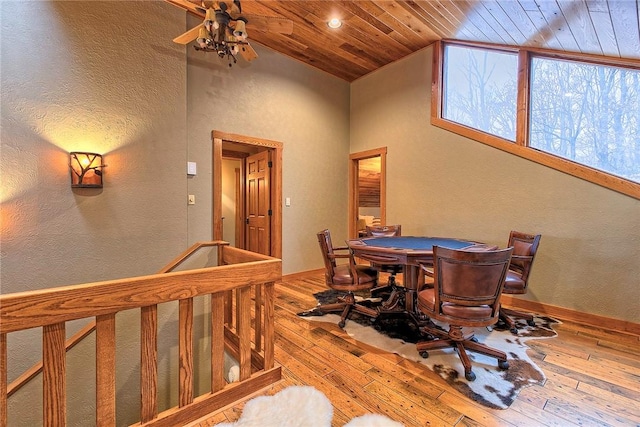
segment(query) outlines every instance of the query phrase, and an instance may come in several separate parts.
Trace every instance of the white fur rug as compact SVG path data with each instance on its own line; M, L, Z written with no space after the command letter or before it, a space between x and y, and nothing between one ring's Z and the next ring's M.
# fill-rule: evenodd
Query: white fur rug
M313 387L307 386L291 386L271 396L262 396L254 398L245 404L241 417L235 423L220 423L214 427L330 427L333 415L333 408L331 403L325 395ZM367 414L350 420L344 427L403 427L403 424L398 423L382 415L372 414Z

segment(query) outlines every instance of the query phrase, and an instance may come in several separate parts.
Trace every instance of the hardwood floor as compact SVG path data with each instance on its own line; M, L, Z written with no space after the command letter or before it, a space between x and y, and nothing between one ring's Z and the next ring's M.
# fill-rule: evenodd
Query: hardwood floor
M335 325L301 320L295 314L315 305L314 292L326 289L322 274L316 273L285 280L276 287L276 362L283 367L283 380L263 393L273 394L290 385L311 385L324 393L334 405L333 426L342 426L354 417L368 413L381 413L407 426L640 426L640 337L566 321L555 327L558 334L556 338L529 341L529 354L544 371L547 378L545 385L526 387L508 410L492 410L475 403L456 392L435 374L421 365L356 342ZM191 425L202 427L238 420L244 403L238 403Z

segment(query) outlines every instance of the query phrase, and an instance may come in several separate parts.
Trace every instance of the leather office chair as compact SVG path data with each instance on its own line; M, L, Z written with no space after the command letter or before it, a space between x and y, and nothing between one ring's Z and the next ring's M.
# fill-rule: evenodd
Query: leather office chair
M421 329L432 339L418 342L416 346L419 353L424 357L428 357L428 351L452 346L456 348L465 370L465 378L469 381L475 380L471 361L465 350L477 352L497 359L499 369L508 369L507 354L481 343L471 334L464 335L461 327L485 327L497 323L500 309L500 298L507 272L513 248L489 251L468 251L454 250L441 247L434 247L434 287L422 290L418 294L417 303L419 311L431 318L450 324L448 332L428 326Z
M514 248L503 291L506 294L523 294L527 293L529 275L541 237L541 234L536 235L528 234L515 231L511 231L509 239L508 245ZM515 318L524 318L529 326L535 326L532 314L522 312L502 307L500 310L500 318L508 327L513 334L518 334Z
M392 309L398 306L402 305L402 291L396 287L396 275L403 271L403 264L381 264L371 263L372 267L376 268L381 272L389 273L388 284L372 289L372 294L376 295L385 292L390 292L389 298L381 305L386 309ZM366 230L365 237L386 237L401 236L401 225L390 225L366 226Z
M308 312L300 313L302 316L306 315L321 314L338 311L342 312L338 326L343 328L350 313L353 310L374 318L378 315L378 311L355 302L354 291L370 290L377 285L378 271L369 266L357 265L351 253L347 247L333 247L329 230L325 230L316 233L326 267L325 280L328 287L335 290L347 293L336 303L321 305ZM350 261L346 264L338 264L336 260L341 258Z

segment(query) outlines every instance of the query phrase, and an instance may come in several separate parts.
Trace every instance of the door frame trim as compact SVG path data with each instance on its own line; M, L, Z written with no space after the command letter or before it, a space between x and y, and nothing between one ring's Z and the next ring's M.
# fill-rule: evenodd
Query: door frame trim
M213 156L212 183L212 240L222 240L223 233L222 208L222 147L223 141L227 141L269 149L272 153L271 159L272 163L272 183L270 191L272 212L270 224L271 228L271 256L282 259L282 158L283 146L281 142L229 133L216 130L212 130Z
M357 233L358 197L358 161L379 156L381 158L380 179L380 216L381 224L386 224L386 164L387 146L350 154L349 157L349 197L348 204L349 220L348 224L349 234L349 238L357 238Z

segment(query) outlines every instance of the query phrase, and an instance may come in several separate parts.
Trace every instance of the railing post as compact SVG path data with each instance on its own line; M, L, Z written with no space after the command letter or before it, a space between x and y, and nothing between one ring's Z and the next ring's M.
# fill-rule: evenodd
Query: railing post
M58 427L66 425L66 360L65 337L65 323L58 323L54 324L43 326L43 425L46 427Z
M211 295L211 386L212 393L222 390L225 385L224 374L223 376L224 366L224 347L225 297L225 292L218 292Z
M152 305L141 308L141 344L140 379L141 383L140 387L141 397L141 423L152 421L157 415L157 311L157 305Z
M7 427L7 355L7 334L0 334L0 427Z
M108 314L96 317L96 423L97 426L114 426L116 423L116 380L115 376L116 368L116 345L115 322L115 314Z
M274 313L275 285L274 281L264 284L264 294L263 298L264 304L264 369L267 370L274 367L274 358L275 330Z
M251 375L251 293L251 286L245 286L237 290L237 304L236 309L237 329L237 333L239 340L239 354L240 376L241 381L247 380Z
M193 402L194 387L193 368L193 321L194 317L193 306L193 298L179 300L179 385L179 407L185 406Z

